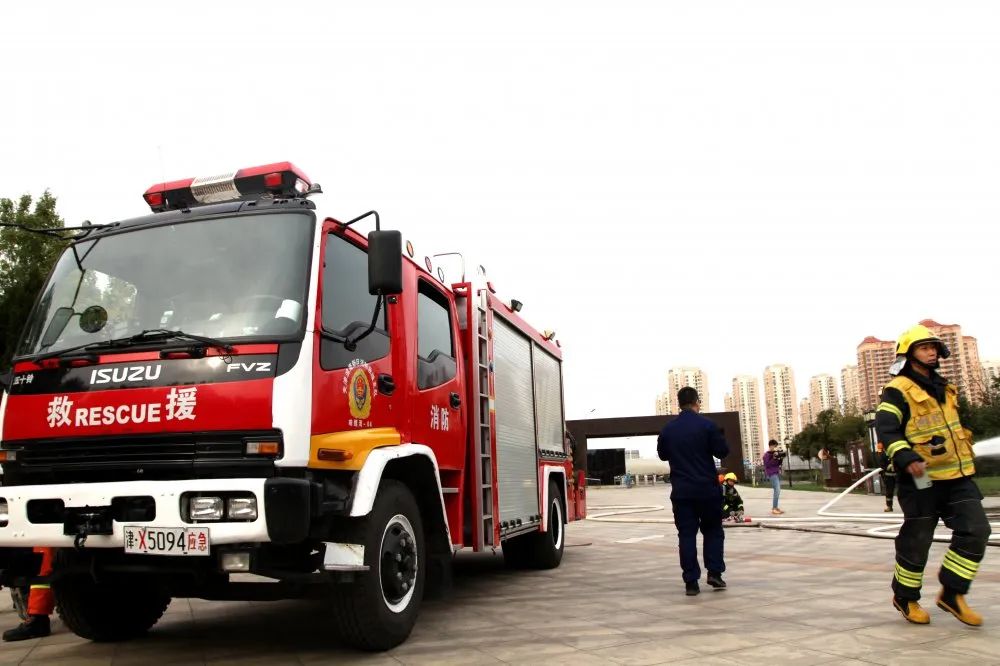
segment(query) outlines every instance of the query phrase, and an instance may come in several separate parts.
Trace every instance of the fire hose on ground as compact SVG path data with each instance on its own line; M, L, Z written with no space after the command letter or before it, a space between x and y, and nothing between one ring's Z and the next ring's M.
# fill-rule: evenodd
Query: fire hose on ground
M893 539L904 520L900 517L881 514L848 512L840 513L832 511L832 507L863 483L882 471L877 468L870 470L850 486L842 491L819 509L815 517L802 517L768 516L754 520L750 523L731 525L814 532L831 533L872 538ZM672 518L664 517L647 517L635 518L623 517L631 514L644 513L663 510L664 505L608 505L592 507L599 512L588 516L587 520L599 522L670 524L674 522ZM842 530L818 529L802 526L816 524L832 524L840 522L880 523L878 527L871 528L862 533ZM989 539L990 545L1000 545L1000 522L990 522L993 533ZM948 542L951 538L950 531L946 533L936 532L933 540L940 542Z

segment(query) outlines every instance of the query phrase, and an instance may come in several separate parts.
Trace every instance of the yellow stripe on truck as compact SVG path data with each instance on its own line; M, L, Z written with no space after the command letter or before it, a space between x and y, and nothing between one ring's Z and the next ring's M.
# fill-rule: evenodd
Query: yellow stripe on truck
M310 457L308 467L321 469L358 470L362 468L369 454L373 449L401 444L402 440L401 434L394 428L373 428L369 429L346 431L312 436L310 442Z

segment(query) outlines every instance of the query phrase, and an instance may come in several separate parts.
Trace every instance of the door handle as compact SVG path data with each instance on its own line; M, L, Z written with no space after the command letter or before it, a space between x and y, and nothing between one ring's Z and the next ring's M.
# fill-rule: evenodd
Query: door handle
M460 408L461 404L461 399L458 393L452 392L450 395L450 406L456 410Z
M378 388L381 393L388 396L392 395L396 387L393 377L391 375L384 373L380 373L378 376Z

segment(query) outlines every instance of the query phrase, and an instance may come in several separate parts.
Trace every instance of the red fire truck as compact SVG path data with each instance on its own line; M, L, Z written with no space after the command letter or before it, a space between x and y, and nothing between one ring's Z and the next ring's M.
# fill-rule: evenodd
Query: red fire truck
M291 163L278 163L213 177L161 183L143 194L152 215L78 229L54 268L25 327L0 413L0 459L5 477L0 499L0 556L6 585L32 575L31 547L57 548L53 585L64 621L77 635L96 640L125 640L152 628L174 596L236 601L319 596L330 600L330 626L347 642L364 649L385 650L407 639L424 596L448 588L451 560L458 549L502 549L508 565L555 568L563 556L565 523L585 516L584 488L565 449L560 347L519 317L520 303L500 301L489 283L446 282L430 260L415 263L410 242L404 257L400 232L383 230L375 211L345 222L317 215L311 196L322 191ZM354 226L361 221L376 228L365 235Z

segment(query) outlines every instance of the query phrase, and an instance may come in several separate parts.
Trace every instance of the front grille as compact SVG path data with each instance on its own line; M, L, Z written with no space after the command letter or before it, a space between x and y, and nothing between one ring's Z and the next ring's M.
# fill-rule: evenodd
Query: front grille
M176 434L106 438L83 438L33 441L21 443L5 442L4 449L16 449L16 460L4 464L5 485L36 483L58 483L197 478L219 478L223 476L249 477L272 476L273 461L245 455L245 439L280 439L280 433L273 431L260 432Z

